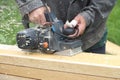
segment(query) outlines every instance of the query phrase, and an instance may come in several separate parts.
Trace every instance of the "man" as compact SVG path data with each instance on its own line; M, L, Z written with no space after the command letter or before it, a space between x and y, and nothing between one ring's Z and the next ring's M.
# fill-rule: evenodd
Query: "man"
M46 12L46 8L44 5L43 1L47 3L48 5L49 10L54 12L58 19L62 20L64 23L68 20L69 21L73 24L75 25L78 30L78 31L77 35L76 33L68 36L71 37L76 37L81 36L81 37L83 44L82 49L87 52L100 53L105 53L105 48L107 33L106 25L106 21L108 17L108 16L112 9L116 1L117 0L16 0L16 3L17 1L21 13L23 17L23 20L28 20L34 23L44 25L48 24L50 22L46 22L46 20L44 14ZM66 29L66 24L64 26ZM27 16L28 18L25 17Z

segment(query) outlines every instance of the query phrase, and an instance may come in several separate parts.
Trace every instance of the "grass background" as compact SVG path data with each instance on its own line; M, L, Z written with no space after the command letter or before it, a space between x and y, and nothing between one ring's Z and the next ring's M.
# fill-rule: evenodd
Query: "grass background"
M15 0L0 0L0 44L16 44L16 33L21 30L23 29L23 27L20 20L21 20L21 17L17 7L15 3ZM116 5L112 11L109 17L107 22L108 32L108 40L109 40L119 45L120 45L120 0L118 0Z
M117 2L110 15L107 22L108 32L108 40L109 40L119 45L120 45L120 0L117 0Z
M22 29L22 25L20 20L21 20L20 14L16 6L15 1L16 0L0 0L0 43L5 44L16 44L16 33L20 30Z

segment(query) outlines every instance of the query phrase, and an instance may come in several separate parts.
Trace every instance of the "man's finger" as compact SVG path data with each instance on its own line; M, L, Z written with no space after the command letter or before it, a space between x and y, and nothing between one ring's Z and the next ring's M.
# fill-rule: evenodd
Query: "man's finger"
M40 23L38 23L44 25L46 21L45 15L43 14L41 15L39 15Z
M79 37L77 36L79 31L79 30L76 29L75 33L71 35L67 36L72 38Z
M45 26L50 26L54 23L50 22L46 22L42 25Z

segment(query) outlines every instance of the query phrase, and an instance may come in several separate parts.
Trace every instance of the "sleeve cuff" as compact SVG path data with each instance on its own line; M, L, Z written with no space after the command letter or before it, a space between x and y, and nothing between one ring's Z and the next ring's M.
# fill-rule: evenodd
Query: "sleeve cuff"
M80 13L81 16L83 16L86 22L86 26L88 26L90 23L89 17L87 13L85 12Z
M86 26L88 26L93 23L94 19L94 17L88 14L90 13L86 11L84 13L84 11L79 14L82 16L83 16L86 22Z
M42 6L43 6L43 4L41 0L31 0L31 1L27 3L20 7L19 8L22 15L23 17L26 13L27 14L33 10Z

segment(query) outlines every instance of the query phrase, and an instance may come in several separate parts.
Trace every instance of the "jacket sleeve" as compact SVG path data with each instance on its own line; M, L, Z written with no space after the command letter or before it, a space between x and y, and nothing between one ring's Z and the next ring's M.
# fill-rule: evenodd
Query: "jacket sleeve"
M42 6L43 6L43 4L41 0L16 0L17 3L19 8L22 15L23 16L27 14L33 10Z
M83 9L81 13L80 14L85 18L87 25L88 26L95 23L97 19L99 22L99 20L103 20L107 18L113 7L116 1L117 0L88 0L90 1L88 5L84 8Z

